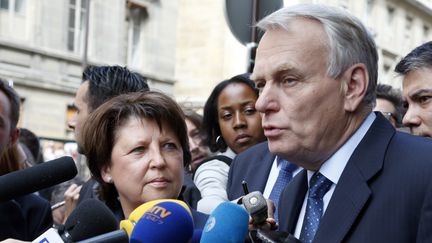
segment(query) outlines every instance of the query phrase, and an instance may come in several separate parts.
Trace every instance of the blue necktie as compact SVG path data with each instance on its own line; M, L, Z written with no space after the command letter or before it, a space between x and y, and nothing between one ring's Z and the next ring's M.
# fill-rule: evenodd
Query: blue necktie
M278 160L278 164L280 164L280 168L278 177L274 185L270 194L269 199L273 201L275 205L275 208L274 217L277 223L278 221L278 208L279 198L281 193L285 187L293 177L293 171L297 170L297 165L289 163L289 162L279 157L276 159Z
M309 194L307 200L307 205L302 227L300 238L301 242L305 243L309 243L313 241L316 232L319 226L320 220L323 214L323 197L329 190L333 183L319 172L317 172L310 178Z

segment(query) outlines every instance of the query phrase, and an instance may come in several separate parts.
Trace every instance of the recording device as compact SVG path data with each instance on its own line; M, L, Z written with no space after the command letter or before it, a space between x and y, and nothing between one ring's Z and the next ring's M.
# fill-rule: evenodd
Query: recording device
M286 232L279 231L275 231L258 229L256 234L257 238L261 239L263 243L301 243L301 241L297 239L292 235Z
M71 157L65 156L60 158L42 163L31 167L9 173L0 177L0 202L7 201L14 198L41 190L69 180L75 177L78 172L74 161Z
M132 225L127 225L127 229L121 226L121 230L116 230L76 242L77 243L117 243L140 242L152 242L154 243L170 241L174 239L178 242L189 242L193 232L193 221L189 207L182 201L171 199L161 199L148 202L143 204L134 210L129 216L128 220L121 221ZM154 212L160 216L165 216L164 221L157 221L163 224L154 226L155 222L139 223L147 215L152 213L154 217ZM186 235L188 239L187 241L182 241L182 236L185 236L185 233L190 234L190 236ZM151 218L151 220L155 220L155 218ZM191 229L189 233L189 228Z
M168 201L175 202L181 205L186 209L190 211L189 207L183 201L171 199L158 199L160 200L155 200L147 202L141 205L131 212L131 213L128 218L129 219L121 220L120 223L120 229L126 231L127 235L130 236L136 224L147 211L156 204L157 204L161 202L166 202Z
M173 242L180 243L189 243L194 233L194 228L192 216L190 209L181 201L175 200L163 200L151 207L138 221L135 226L130 237L130 243L142 243L146 242L159 243Z
M248 232L249 216L245 209L241 206L231 202L223 202L215 209L209 217L204 227L200 242L203 243L225 242L236 243L243 243Z
M243 180L242 185L246 195L242 197L242 201L245 208L248 213L253 219L253 224L258 225L259 225L265 222L268 217L268 208L266 200L260 191L256 191L249 193L247 186L247 183Z
M115 231L117 228L117 220L109 208L102 202L96 199L87 199L78 205L68 218L64 225L59 226L58 230L50 229L33 241L34 243L47 242L45 243L53 242L57 243L61 242L68 243L76 242L82 240L109 232ZM127 234L123 233L126 237L126 241L114 241L117 242L127 242Z

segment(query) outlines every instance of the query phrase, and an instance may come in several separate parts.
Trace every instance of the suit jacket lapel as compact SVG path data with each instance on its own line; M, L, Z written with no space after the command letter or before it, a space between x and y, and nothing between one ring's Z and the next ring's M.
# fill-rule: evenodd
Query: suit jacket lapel
M294 233L300 211L306 194L308 189L307 178L307 170L303 170L297 174L284 189L280 197L279 203L280 207L279 208L280 230L285 232Z
M368 184L368 180L381 170L388 144L395 131L380 113L376 119L354 152L347 164L341 176L337 185L315 236L314 242L341 242L347 234L371 195L371 191Z
M264 192L265 187L267 182L268 176L270 172L275 156L276 155L271 154L269 150L268 149L268 145L269 144L265 143L266 148L265 152L255 156L257 156L258 157L253 160L255 162L251 165L252 169L252 172L256 173L257 176L253 180L249 181L247 181L250 191L257 191Z

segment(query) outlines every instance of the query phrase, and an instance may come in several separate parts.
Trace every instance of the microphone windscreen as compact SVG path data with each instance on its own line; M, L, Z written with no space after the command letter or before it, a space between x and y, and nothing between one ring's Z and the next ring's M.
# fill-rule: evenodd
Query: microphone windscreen
M77 174L77 169L74 161L71 157L65 156L60 158L42 163L31 167L9 173L0 177L0 202L9 200L14 198L20 196L35 192L45 188L47 188L74 178Z
M129 236L130 236L132 232L135 225L144 214L147 211L156 204L166 201L170 201L179 203L181 205L190 212L191 216L192 215L189 208L186 203L182 201L173 199L157 199L159 200L155 200L147 202L141 205L132 211L129 216L128 219L122 220L120 223L120 229L124 230L127 234Z
M136 224L130 237L130 243L141 243L145 242L160 243L170 242L183 243L187 243L191 240L193 233L193 219L190 210L183 202L176 200L167 200L156 204L147 211Z
M72 242L80 241L83 240L106 233L117 230L118 228L118 223L114 215L108 207L102 202L96 199L86 199L80 203L70 215L65 223L64 227L66 232L68 232L71 238Z
M246 210L241 206L231 202L223 202L214 210L208 219L204 228L201 238L201 243L225 242L236 243L243 243L248 232L249 216Z

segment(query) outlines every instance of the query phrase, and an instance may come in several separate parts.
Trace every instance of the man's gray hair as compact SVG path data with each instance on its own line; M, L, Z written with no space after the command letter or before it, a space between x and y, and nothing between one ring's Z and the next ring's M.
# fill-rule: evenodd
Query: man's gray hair
M375 43L372 36L359 19L341 8L334 7L318 4L301 4L283 8L266 17L257 24L259 28L265 31L271 29L281 28L286 30L290 30L290 24L293 19L302 18L313 19L321 23L327 35L329 53L327 63L327 74L334 79L339 78L348 68L357 63L362 63L366 66L369 78L368 88L363 101L366 105L372 107L375 97L375 91L377 83L378 69L378 56Z

